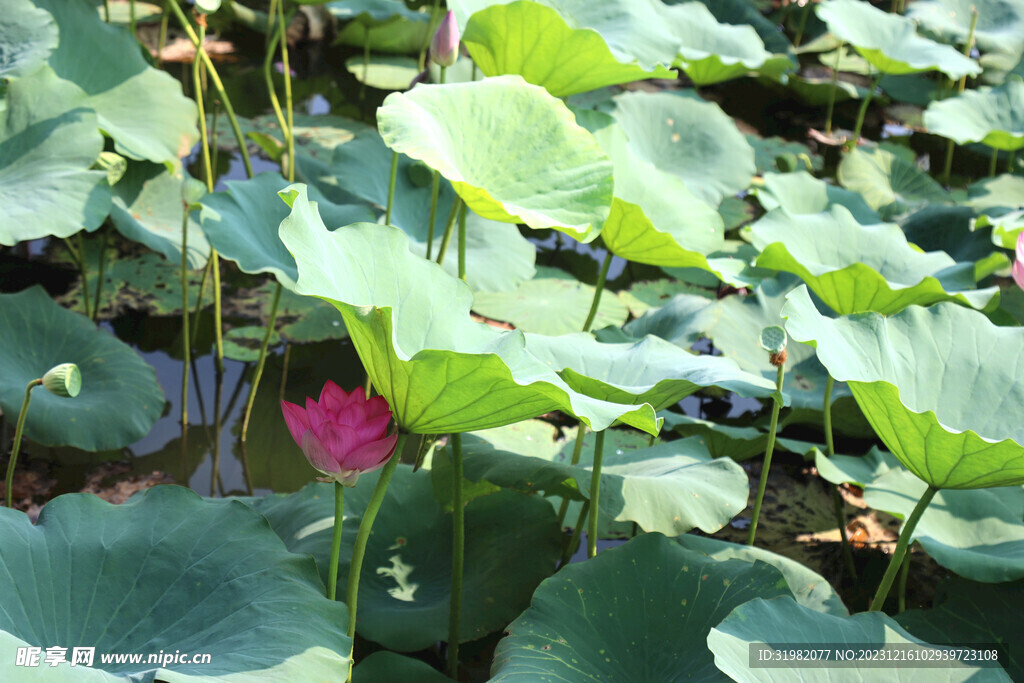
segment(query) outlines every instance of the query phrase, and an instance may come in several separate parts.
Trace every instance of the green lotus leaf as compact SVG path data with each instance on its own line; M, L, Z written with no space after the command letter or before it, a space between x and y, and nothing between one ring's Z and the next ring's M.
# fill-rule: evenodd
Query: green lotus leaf
M403 16L394 17L391 21L369 26L361 21L351 21L339 30L334 43L364 49L368 46L374 52L383 52L402 55L417 53L430 40L429 27L429 14L423 13L422 17L410 18ZM328 5L329 9L349 3L332 2Z
M128 346L81 315L62 308L54 302L39 285L19 293L0 295L0 364L6 369L0 379L0 406L6 416L18 416L27 384L60 363L76 363L82 373L82 391L75 399L62 398L40 389L34 390L25 425L25 436L43 445L52 446L66 445L91 451L120 448L129 445L146 435L163 410L164 396L153 370Z
M0 51L0 78L14 78L28 75L45 63L58 44L58 30L52 16L46 11L33 6L28 0L13 0L0 20L0 40L2 44Z
M845 617L850 613L833 588L825 578L796 561L762 548L726 542L717 539L687 534L676 539L684 548L704 554L719 561L735 559L751 562L760 561L776 567L785 578L796 600L800 605L823 613Z
M595 288L577 281L558 278L538 278L521 282L515 289L503 292L477 292L474 296L473 310L479 314L492 319L510 323L522 331L548 335L568 334L582 329L594 294ZM628 308L616 297L607 293L601 299L593 326L622 325L628 317Z
M776 393L776 385L762 376L746 372L730 359L708 355L694 355L656 336L647 336L635 342L612 344L599 342L589 334L577 333L555 337L526 334L527 351L556 371L575 390L599 399L626 404L650 403L657 411L670 406L702 388L716 386L744 397L768 398Z
M832 70L842 72L868 76L872 74L872 65L858 53L853 46L844 44L829 52L825 52L818 55L820 63Z
M412 82L420 72L417 61L413 58L409 57L385 55L372 55L367 63L362 56L351 56L345 63L345 69L360 82L375 88L383 90L407 90Z
M450 680L444 675L423 661L388 651L377 651L360 661L353 671L352 679L353 683L378 683L382 681L401 681L405 683L445 683Z
M822 171L824 164L824 160L822 156L813 152L807 145L787 140L778 136L762 137L753 133L748 133L744 136L754 150L756 171L758 175L780 170L779 161L780 157L791 157L795 159L797 168L812 171Z
M754 427L743 427L721 424L677 413L663 411L658 414L664 418L664 428L673 430L685 437L696 436L715 458L727 457L737 461L745 460L764 453L767 434Z
M244 181L225 181L227 190L203 196L200 217L202 227L210 242L221 256L236 262L241 270L248 273L270 272L286 288L293 289L298 275L294 260L278 236L279 225L290 213L288 205L280 200L276 193L290 184L279 174L266 172ZM315 188L309 191L318 206L322 219L334 228L355 222L373 220L374 214L369 207L354 205L336 205L325 200Z
M940 491L936 494L915 527L913 537L939 564L970 580L994 583L1024 579L1024 489L1018 486L985 489ZM927 485L905 469L900 467L888 472L865 488L864 499L869 506L907 519Z
M124 156L177 166L180 158L188 155L199 138L196 104L182 94L180 83L169 74L149 66L141 54L135 37L123 28L105 24L90 3L59 0L34 0L35 4L51 13L64 37L49 59L49 64L59 77L73 82L88 94L86 104L95 110L101 131L114 139L116 151Z
M813 176L805 171L791 173L764 173L764 186L757 191L757 199L767 211L782 207L791 216L826 212L832 205L841 205L848 209L855 219L862 224L873 224L881 222L878 213L868 205L860 194L830 184Z
M689 438L635 450L605 448L601 474L600 515L610 520L635 522L643 531L655 531L671 536L682 534L696 527L708 533L718 531L746 507L749 486L746 474L738 464L728 459L714 459L697 439ZM497 449L485 441L467 435L463 442L465 477L471 481L486 481L505 488L570 497L574 499L589 498L592 480L592 453L574 466L561 460L529 455L519 455Z
M537 248L519 233L518 226L484 219L470 211L466 220L466 281L474 291L506 291L533 277ZM330 167L330 179L318 178L317 185L328 197L332 196L327 183L332 183L363 200L385 209L387 203L392 153L375 130L358 133L353 140L335 149ZM400 228L410 237L410 247L416 255L426 256L431 188L413 183L410 175L415 163L406 155L399 155L391 223ZM432 257L436 259L448 216L456 194L448 180L441 178L435 219ZM458 231L454 231L443 266L450 275L458 276Z
M733 360L744 371L757 374L774 384L778 370L770 365L767 353L762 350L759 343L760 332L763 327L781 323L780 313L785 303L787 293L797 286L796 280L790 276L764 280L751 296L730 296L716 303L717 322L706 331L723 357ZM804 408L820 412L824 403L824 393L828 373L817 359L813 348L791 339L787 351L787 371L784 378L783 392L790 397L794 408ZM833 392L833 402L849 394L849 390L843 383L836 383Z
M714 103L703 101L691 91L666 92L652 93L639 92L625 93L614 98L615 108L613 115L628 137L630 151L634 156L682 179L691 192L715 207L726 197L747 189L755 172L754 151L731 119Z
M145 245L172 261L180 264L181 258L183 206L182 185L188 178L183 170L170 171L162 165L149 162L130 162L122 179L112 188L114 196L111 219L118 231L127 238ZM198 222L190 215L188 225L188 250L189 266L194 269L204 268L211 248Z
M844 157L838 168L837 176L841 184L849 190L861 194L869 206L879 212L886 220L928 204L950 204L951 199L944 189L926 173L913 163L882 148L876 148L870 151L855 149Z
M408 249L408 238L397 228L372 224L357 224L328 233L302 185L293 186L281 194L292 207L292 213L281 225L280 236L300 267L296 291L330 300L342 313L349 333L375 387L386 397L400 426L413 433L463 432L509 424L557 409L574 414L595 429L604 429L618 419L650 433L657 434L657 423L653 408L612 404L575 393L556 373L526 351L522 332L499 331L487 325L473 322L468 313L473 299L468 285L446 274L437 265L414 256Z
M866 612L847 617L824 613L799 604L789 596L771 600L756 598L739 606L724 620L711 630L706 644L714 655L715 666L734 680L770 682L781 680L819 681L872 680L879 676L878 662L872 661L851 662L841 668L825 667L816 662L805 664L789 661L777 662L769 666L751 667L753 647L770 645L779 650L804 646L810 643L831 644L848 644L855 650L858 644L867 644L871 647L909 648L912 644L927 649L934 647L910 634L894 620L882 612ZM962 666L929 670L929 680L949 682L969 681L1009 680L998 666L992 668L972 667L965 662ZM883 675L886 681L910 682L920 679L920 669L892 667Z
M338 20L344 22L352 21L370 27L386 25L400 19L427 23L430 18L429 13L420 12L409 8L402 0L346 0L342 2L330 2L326 4L326 9Z
M976 7L978 14L974 35L977 45L985 52L998 51L1019 54L1024 51L1024 4L1019 0L919 0L907 6L907 17L919 23L929 31L959 44L965 43L971 26L971 10Z
M974 224L974 228L982 232L982 228L991 227L991 239L992 243L1005 249L1014 249L1019 235L1024 231L1024 209L996 216L981 215Z
M647 310L642 316L624 325L623 330L637 340L649 335L656 336L684 349L689 349L717 320L717 310L713 302L702 296L687 294L677 294L661 307Z
M889 317L872 312L835 320L820 316L803 287L791 292L783 312L790 337L816 345L819 359L837 380L848 382L856 400L877 434L900 462L927 483L939 488L982 488L1024 484L1024 427L1013 408L1024 400L1024 379L1004 370L1024 355L1024 329L995 327L983 314L944 302L926 309L914 306ZM998 353L1001 363L987 363L992 353Z
M902 468L898 460L888 452L872 447L868 453L862 456L851 456L835 455L828 457L819 451L815 457L815 466L820 476L833 484L851 483L863 488L874 481L893 468Z
M974 213L969 207L955 206L932 206L925 207L902 220L900 225L909 242L926 251L944 251L958 262L973 261L982 261L993 254L992 243L995 238L995 231L986 229L986 225L981 219L973 221Z
M784 33L778 30L778 26L772 21L761 13L754 3L749 0L699 0L710 9L715 18L722 23L737 25L749 25L753 26L767 49L776 54L788 54L792 52L793 47ZM676 5L682 0L667 0L666 5Z
M312 560L289 552L260 515L239 502L201 500L195 493L179 486L158 486L138 494L122 505L112 505L90 494L68 494L48 502L34 526L22 512L0 509L0 557L4 589L0 594L0 641L6 646L66 647L69 661L74 647L95 647L94 668L61 664L55 676L38 674L47 680L86 681L296 680L309 676L327 681L346 669L352 641L343 632L348 613L343 603L328 601ZM210 654L207 664L102 663L101 654L173 652ZM34 670L15 666L13 656L0 663L0 674L7 680L22 680ZM119 586L117 591L97 590L100 585Z
M7 88L6 110L1 112L0 131L0 244L6 245L47 236L67 237L83 229L92 230L100 225L110 210L110 189L106 182L106 173L101 170L89 170L103 149L103 136L98 132L96 114L87 105L84 93L75 85L56 77L50 68L43 66L27 77L12 79Z
M972 643L991 644L998 643L1003 645L1004 650L1000 655L1000 663L1013 680L1020 680L1024 675L1024 662L1021 658L1022 644L1019 623L1020 612L1024 607L1023 583L981 584L954 577L939 584L932 609L923 610L908 610L897 615L894 619L915 636L939 645Z
M834 103L864 99L868 89L842 79L838 79L833 87L831 75L805 73L807 74L789 74L786 88L807 105L818 107L826 106L828 102L834 98ZM763 83L768 79L761 79Z
M554 228L585 241L594 238L608 215L613 193L612 164L589 132L578 126L565 105L538 86L528 84L520 76L502 76L469 83L418 87L407 93L391 93L376 114L381 135L390 149L423 161L446 177L469 207L482 217L503 222L524 223L535 229Z
M496 3L491 0L454 0L449 5L465 28L461 39L484 75L519 74L528 82L541 86L558 98L608 86L650 78L673 78L673 72L668 68L675 58L678 39L660 22L656 3L651 0L610 0L598 4L579 0L549 0Z
M608 549L586 562L568 565L539 586L528 609L506 629L508 635L498 644L491 669L492 681L522 680L536 681L546 676L552 680L653 680L671 682L690 680L724 680L704 642L710 629L738 606L756 597L772 598L790 594L780 570L762 562L718 561L685 548L659 534L651 533L636 537L620 547Z
M924 113L924 123L930 132L951 139L961 145L974 142L980 142L996 149L1011 151L1024 147L1024 80L1017 76L1012 76L1001 86L989 89L969 90L949 99L933 102Z
M657 280L635 282L626 290L621 290L618 294L619 298L626 304L632 315L638 318L650 311L671 305L672 299L679 294L687 294L710 301L716 298L716 294L710 290L673 279L662 278ZM679 304L687 309L697 309L696 303L692 306ZM644 334L633 334L634 337L640 337Z
M796 274L832 309L842 315L872 310L884 314L894 313L912 304L925 305L941 301L954 301L981 309L991 303L999 288L974 290L974 264L957 264L944 252L923 253L912 248L898 226L892 224L860 225L846 208L836 205L828 212L802 216L792 216L782 209L775 209L752 226L751 235L753 244L763 250L756 263L760 267L771 268Z
M980 74L981 70L978 64L952 47L938 43L918 35L914 22L897 14L887 13L859 0L829 0L818 5L815 11L836 37L850 44L878 70L888 74L903 74L934 70L940 71L953 79Z
M452 517L435 502L428 470L413 473L411 466L399 465L391 481L368 543L360 582L358 634L401 652L417 651L447 639L450 601ZM560 534L554 509L542 499L506 490L472 500L465 509L466 537L461 641L475 640L500 629L525 608L535 587L554 571L560 552ZM295 554L313 554L324 578L329 562L334 515L333 486L313 482L295 494L275 495L250 501ZM339 570L339 585L345 585L358 526L374 488L379 472L361 475L359 485L345 491L345 519ZM296 446L295 457L302 458Z
M760 72L778 79L794 65L787 55L773 55L766 50L761 38L752 26L719 23L708 7L700 2L688 2L661 8L661 15L666 24L681 42L677 63L695 85L703 86L743 77L752 72Z
M1001 215L1024 207L1024 177L1002 173L994 178L988 178L976 182L968 186L968 198L964 203L979 213L986 213L996 215Z

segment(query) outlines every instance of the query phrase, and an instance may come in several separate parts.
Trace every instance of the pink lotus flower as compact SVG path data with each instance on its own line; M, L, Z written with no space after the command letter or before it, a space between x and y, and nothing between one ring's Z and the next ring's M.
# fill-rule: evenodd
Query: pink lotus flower
M381 395L367 400L362 386L348 394L332 381L327 381L321 393L319 402L307 397L305 409L288 401L281 401L282 411L290 433L312 466L332 480L347 486L354 486L360 474L381 468L388 461L395 449L398 437L397 433L388 436L387 431L392 415L387 402Z
M438 66L451 67L457 60L459 52L460 35L454 11L449 10L443 19L431 42L430 49L431 58Z
M1012 275L1014 280L1021 289L1024 289L1024 231L1018 235L1015 253L1016 257L1012 269Z

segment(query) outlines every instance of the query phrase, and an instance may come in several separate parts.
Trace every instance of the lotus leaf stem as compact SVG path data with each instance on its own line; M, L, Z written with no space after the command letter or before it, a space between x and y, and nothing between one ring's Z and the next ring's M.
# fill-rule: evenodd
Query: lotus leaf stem
M998 154L999 150L993 147L990 158L989 173L989 177L995 177L996 173L997 166Z
M291 344L286 342L284 346L284 350L282 362L282 371L279 392L279 400L284 400L284 396L287 382L290 358Z
M77 260L82 279L82 291L84 314L87 318L92 318L90 308L90 298L88 282L88 274L85 253L84 239L81 232L76 234L78 251L77 252Z
M467 208L465 202L462 202L460 208L458 216L458 234L459 238L458 251L458 278L466 282L466 220Z
M106 260L105 255L108 244L109 234L109 230L103 230L102 238L99 256L97 284L92 312L92 319L94 323L98 320L99 311L105 273Z
M162 54L166 46L167 33L169 22L169 14L166 7L167 3L175 0L165 0L163 10L162 8L157 48L156 61L156 66L158 69L163 67L163 58ZM108 0L104 0L106 8Z
M6 476L5 499L6 507L13 508L13 501L12 494L14 473L18 456L20 449L24 427L31 398L32 389L42 384L42 379L38 378L29 382L26 387L25 395L16 426L12 452L8 464Z
M614 255L610 250L608 250L600 270L595 290L590 309L583 327L583 332L589 332L593 324L596 317L609 268Z
M392 156L390 174L388 195L385 218L385 223L391 226L391 219L394 199L398 165L398 151L393 151Z
M369 30L366 30L364 39L363 64L363 76L360 84L359 97L359 102L365 101L366 84L368 77L368 72L371 53L370 38L370 34Z
M837 59L835 67L832 70L831 89L828 104L825 123L825 134L830 136L832 132L832 124L837 90L838 72L839 74L838 63L839 55L841 55L845 44L843 41L840 41L837 51Z
M427 230L427 236L426 259L431 260L438 200L440 181L440 175L438 171L434 170L432 175L431 198Z
M224 362L222 326L221 281L219 263L219 255L216 249L211 249L210 259L212 263L214 306L214 324L217 371L222 374L224 371Z
M445 230L439 250L436 263L442 265L451 239L456 218L460 210L462 202L461 197L456 196L451 208L446 224Z
M569 563L579 544L581 533L589 514L590 504L590 500L585 500L581 506L573 531L568 543L563 550L562 556L560 560L559 567L564 566Z
M587 427L581 419L578 423L578 427L572 455L570 465L575 467L579 462L584 442L584 438ZM564 525L565 519L570 501L568 498L563 498L558 515L560 529Z
M276 286L271 306L268 323L262 341L255 371L250 387L245 409L241 431L241 441L244 442L247 438L247 432L257 392L264 368L270 339L274 330L280 297L283 289L279 282Z
M807 2L803 7L796 33L793 42L794 47L799 47L805 30L809 14L812 8L812 2Z
M781 362L778 367L776 383L777 391L774 397L770 427L762 469L759 481L758 493L755 501L748 538L747 545L753 546L761 508L766 488L768 476L774 449L779 414L782 403L781 393L785 374L785 363Z
M183 201L181 274L182 282L182 296L183 308L182 312L183 324L182 328L183 346L183 368L181 402L181 423L184 429L188 424L188 386L191 348L189 333L188 274L188 260L187 243L189 208L188 202Z
M104 21L109 24L110 21L110 13L109 0L103 0L104 10Z
M875 91L879 86L880 82L884 75L884 72L879 72L870 82L868 91L859 108L858 115L853 133L852 139L846 142L846 146L847 150L851 150L857 146L861 133L868 107L874 96Z
M595 437L594 458L592 467L590 505L587 543L588 547L588 559L596 556L597 550L596 546L598 533L598 527L600 484L605 431L601 430L596 432Z
M199 318L203 300L206 284L211 270L212 262L212 255L207 261L200 280L200 284L197 296L197 300L193 315L193 325L191 333L191 339L196 339L198 335Z
M881 610L897 574L900 569L907 551L910 540L919 521L925 510L939 489L929 485L906 521L900 535L892 557L868 611L877 611Z
M906 609L906 594L907 582L909 574L911 557L911 553L908 552L905 556L902 564L898 586L898 613L903 613Z
M271 23L269 30L263 68L265 80L270 101L283 136L287 136L288 126L279 101L273 81L272 72L272 63L277 44L281 37L280 32L271 30L276 16L276 6L277 0L271 0L270 9L268 19ZM282 163L282 175L287 176L287 172Z
M453 538L451 587L447 660L449 677L457 680L461 621L465 539L463 489L463 460L461 434L455 433L451 435L452 457L452 484Z
M293 101L289 53L284 35L285 27L283 10L284 0L278 2L277 10L278 24L277 30L282 56L285 93L285 110L287 117L287 128L283 131L287 147L288 163L288 172L287 177L290 182L294 182L296 162L295 155L293 109Z
M370 533L375 519L384 499L389 484L400 459L408 433L400 429L394 453L383 468L368 505L361 519L355 542L349 571L346 600L349 612L348 637L354 640L357 617L357 603L360 574ZM350 655L349 672L347 680L351 680L351 652Z
M843 507L843 500L838 486L833 484L832 489L833 504L840 536L844 559L851 577L856 581L857 577L856 568L849 543ZM829 375L826 381L823 410L824 429L826 442L826 454L830 460L835 454L831 415L832 395L835 381L833 377Z
M334 513L334 522L329 569L329 576L327 592L327 598L333 601L336 600L337 579L344 517L344 486L337 480L334 484L334 495L335 506Z
M971 19L967 39L962 53L966 56L969 57L973 47L978 17L979 16L976 7L971 7ZM948 138L943 175L944 183L948 185L950 181L953 155L955 144L954 140ZM966 86L967 76L966 74L960 78L958 86L958 93L964 93ZM953 82L950 78L950 89L952 89Z

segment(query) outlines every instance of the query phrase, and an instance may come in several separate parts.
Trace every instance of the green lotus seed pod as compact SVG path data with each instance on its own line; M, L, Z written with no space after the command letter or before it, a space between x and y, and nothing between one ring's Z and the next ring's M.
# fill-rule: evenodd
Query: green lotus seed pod
M786 332L784 328L776 325L766 327L762 330L759 343L762 348L771 353L779 353L785 349L788 341Z
M77 365L73 363L65 363L56 366L47 371L42 379L43 386L49 391L57 396L74 398L80 393L82 382L81 374Z
M207 193L207 189L206 184L199 180L186 175L182 183L181 189L182 199L187 205L191 206L198 203L203 196Z

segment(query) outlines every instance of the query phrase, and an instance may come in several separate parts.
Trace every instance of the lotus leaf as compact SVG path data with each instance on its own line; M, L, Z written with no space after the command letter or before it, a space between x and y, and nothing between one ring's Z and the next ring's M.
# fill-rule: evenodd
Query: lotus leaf
M918 0L907 7L907 17L918 22L928 30L961 43L966 42L971 23L971 10L975 7L979 13L974 31L974 37L979 47L986 52L995 51L1008 52L1019 55L1024 49L1024 3L1019 0Z
M414 433L462 432L509 424L561 408L579 417L595 429L604 429L618 419L654 434L658 429L653 408L620 405L592 399L572 391L556 373L526 351L523 333L498 330L472 321L468 314L473 299L468 287L435 265L409 253L407 236L396 228L371 224L357 224L329 233L300 184L281 192L293 212L282 224L280 236L299 264L297 292L326 298L338 307L374 386L388 399L399 425Z
M561 97L646 78L671 78L673 73L669 68L676 56L678 40L660 21L655 0L609 0L598 4L581 0L545 0L504 3L491 0L453 0L449 6L455 10L460 26L466 26L462 38L473 59L485 75L520 74L527 82L545 87L553 96Z
M846 155L839 166L837 174L840 183L846 188L862 195L870 207L880 212L883 218L887 220L927 204L951 204L951 198L939 184L913 163L880 146L870 151L856 149Z
M783 313L790 336L816 345L819 359L837 380L847 382L871 426L893 454L918 477L937 488L981 488L1024 484L1024 428L1015 409L1024 399L1024 379L1004 370L1024 356L1024 329L995 327L983 314L943 302L926 309L914 305L892 316L866 313L835 320L820 316L803 287L792 292ZM986 362L995 355L1002 359L999 363Z
M515 289L504 292L477 292L474 296L473 310L479 314L495 320L509 322L522 331L550 335L565 334L581 330L586 320L588 309L594 295L595 288L577 281L560 278L538 278L521 282ZM620 300L606 292L600 302L593 326L620 325L628 318L628 310Z
M793 49L785 34L779 31L777 25L767 17L762 14L751 0L699 0L710 9L715 18L722 23L737 25L752 25L764 43L765 47L776 54L790 54ZM678 4L681 0L667 0L666 5Z
M971 90L949 99L933 102L924 113L924 124L931 132L953 140L961 145L974 142L980 142L996 149L1012 151L1024 147L1024 80L1018 76L1012 76L1002 85L995 88Z
M400 19L427 23L431 15L408 8L402 0L346 0L326 3L326 9L340 21L354 21L367 27L386 25Z
M65 647L70 660L73 647L96 647L94 668L64 664L54 670L46 666L46 680L70 681L163 681L330 678L347 666L351 642L341 625L348 620L344 604L327 600L312 559L289 552L260 515L239 502L205 501L181 486L157 486L116 507L90 494L63 495L46 504L35 526L24 513L0 508L0 561L5 589L0 593L0 639L13 653L16 646ZM159 652L210 653L209 663L158 665L143 663L101 663L101 653L154 653ZM0 665L5 680L24 680L25 667L15 667L13 655Z
M829 0L818 5L816 11L819 17L826 22L830 31L841 40L852 45L879 71L889 74L903 74L934 70L939 70L954 80L967 75L977 75L982 71L978 64L952 47L938 43L918 35L914 22L897 14L887 13L859 0Z
M648 310L636 319L626 324L622 329L637 340L649 335L655 336L688 350L717 320L716 307L710 300L702 296L687 294L678 294L659 308Z
M757 266L795 273L832 309L842 315L872 310L885 314L894 313L912 304L925 305L940 301L954 301L978 308L988 306L999 289L969 290L974 284L974 264L957 264L944 252L921 253L909 245L903 232L894 224L860 225L845 207L835 205L830 212L794 217L782 209L775 209L753 225L751 232L752 242L763 251L757 260Z
M82 392L74 399L60 397L42 389L35 389L25 425L25 437L47 446L67 445L92 451L125 447L146 435L162 412L165 398L153 370L128 346L81 315L62 308L51 299L38 285L19 293L0 295L0 364L6 369L0 379L0 406L6 416L18 416L24 397L26 385L60 363L77 363L82 375Z
M893 468L902 468L897 459L888 452L872 447L868 453L862 456L851 456L835 455L831 457L827 457L819 451L815 456L815 465L821 477L834 484L851 483L863 488L874 481Z
M878 213L865 202L863 196L855 192L838 187L816 178L805 171L791 173L764 173L764 186L757 191L758 200L767 211L782 207L791 216L826 212L832 205L841 205L848 209L855 219L862 224L873 224L881 222Z
M28 75L44 64L58 44L58 30L52 16L44 10L36 7L28 0L13 0L0 20L0 78L13 78Z
M388 651L377 651L360 661L353 671L352 683L378 683L382 681L401 681L405 683L445 683L450 680L441 673L423 661Z
M701 442L715 458L727 457L737 461L741 461L763 454L768 435L755 427L743 427L720 424L714 422L667 411L663 411L658 414L665 418L664 427L672 430L686 437L693 436L699 437Z
M780 570L762 562L718 561L685 548L658 533L640 535L620 547L605 550L586 562L567 566L537 589L530 607L506 629L508 634L498 645L492 665L492 681L538 680L546 676L553 680L653 680L671 682L690 680L728 680L718 672L704 641L711 627L721 621L732 609L756 597L769 598L790 594Z
M447 178L470 208L483 217L504 222L525 223L534 229L555 228L583 241L595 238L608 214L613 192L612 164L590 133L577 125L565 105L538 86L527 84L520 76L503 76L469 83L419 87L409 92L390 94L378 112L378 124L385 143L395 151L424 161ZM531 134L524 138L521 131L530 130Z
M415 59L408 57L384 55L372 55L367 63L361 56L350 57L345 63L346 70L362 83L374 88L385 90L407 90L419 73L418 65Z
M996 216L982 215L974 222L974 228L984 234L983 228L991 228L991 239L992 243L1005 249L1014 249L1019 235L1024 229L1024 209Z
M965 203L980 213L987 213L998 215L1024 207L1024 177L1007 174L1002 174L993 178L987 178L971 184L968 188L968 197Z
M900 226L910 242L926 251L944 251L958 262L973 261L982 261L993 254L992 242L995 238L994 232L986 229L982 221L973 221L974 212L968 207L956 206L939 206L931 205L923 208L902 220Z

